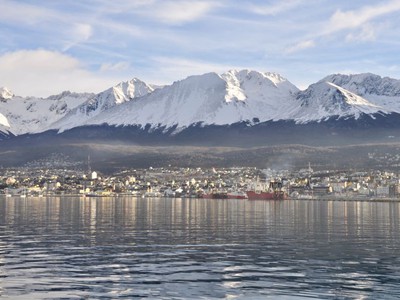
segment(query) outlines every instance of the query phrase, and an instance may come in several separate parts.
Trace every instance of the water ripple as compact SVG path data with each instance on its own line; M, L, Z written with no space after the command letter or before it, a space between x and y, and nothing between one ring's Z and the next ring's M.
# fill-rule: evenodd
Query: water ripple
M306 201L261 201L257 202L229 200L136 199L130 198L84 200L71 198L31 199L30 202L0 197L0 297L14 299L73 299L92 298L113 299L117 298L190 299L317 299L398 299L400 295L400 259L398 255L400 248L399 204L393 203Z

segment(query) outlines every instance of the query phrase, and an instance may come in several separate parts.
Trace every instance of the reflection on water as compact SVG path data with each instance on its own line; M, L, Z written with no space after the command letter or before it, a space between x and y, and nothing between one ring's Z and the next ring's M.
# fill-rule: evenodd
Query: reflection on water
M311 201L266 201L142 198L66 198L0 198L0 297L16 299L93 298L149 297L154 298L260 298L303 299L307 298L338 299L396 299L400 297L400 238L399 221L400 207L397 203Z

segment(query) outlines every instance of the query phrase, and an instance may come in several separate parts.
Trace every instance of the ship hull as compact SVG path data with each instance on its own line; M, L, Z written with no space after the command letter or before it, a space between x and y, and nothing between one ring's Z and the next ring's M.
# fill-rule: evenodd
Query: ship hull
M228 195L228 199L247 199L247 195L245 194L229 194L228 192L227 197Z
M263 192L247 191L246 193L249 200L283 200L287 198L286 194L282 192Z

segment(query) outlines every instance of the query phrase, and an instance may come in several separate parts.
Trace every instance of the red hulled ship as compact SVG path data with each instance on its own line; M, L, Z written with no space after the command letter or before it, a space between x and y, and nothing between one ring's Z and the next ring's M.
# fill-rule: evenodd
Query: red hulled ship
M280 182L275 181L271 181L267 190L260 188L259 189L259 184L255 185L254 190L245 191L249 200L283 200L288 198L286 192L282 190L282 183Z

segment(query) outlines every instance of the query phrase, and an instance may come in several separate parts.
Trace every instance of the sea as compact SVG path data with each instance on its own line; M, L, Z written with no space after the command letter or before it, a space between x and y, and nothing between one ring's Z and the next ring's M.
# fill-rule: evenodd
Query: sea
M0 299L258 299L400 299L400 202L305 200L262 201L236 200L114 197L110 198L64 197L25 198L0 197Z

